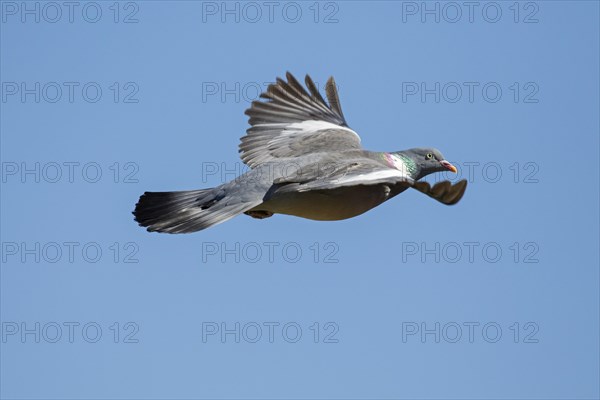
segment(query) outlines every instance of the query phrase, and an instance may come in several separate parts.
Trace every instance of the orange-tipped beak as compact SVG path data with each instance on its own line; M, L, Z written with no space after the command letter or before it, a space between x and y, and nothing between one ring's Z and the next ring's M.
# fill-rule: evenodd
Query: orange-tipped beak
M440 160L441 165L443 166L447 169L453 172L453 173L457 173L457 168L453 165L447 161L446 160L442 160L441 162Z

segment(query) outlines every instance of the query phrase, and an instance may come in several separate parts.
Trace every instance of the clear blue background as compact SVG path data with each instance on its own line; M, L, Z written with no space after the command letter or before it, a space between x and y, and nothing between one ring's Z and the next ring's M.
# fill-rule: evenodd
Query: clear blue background
M134 8L120 2L119 24L113 22L112 2L100 3L104 14L97 24L81 18L81 3L71 24L65 14L56 24L4 14L1 29L1 82L98 82L104 94L98 103L84 102L79 89L72 104L65 97L54 103L10 96L1 103L1 159L5 163L97 162L104 174L98 183L62 178L57 184L9 175L2 184L1 231L4 261L1 268L1 321L7 324L96 323L104 330L100 341L88 344L77 330L73 343L68 342L66 328L57 344L12 334L1 345L1 397L6 398L599 398L599 122L599 9L597 1L546 1L537 3L536 23L523 23L523 18L534 10L520 3L519 23L514 23L513 2L501 2L502 18L495 24L483 20L480 3L470 24L465 14L458 23L420 21L420 15L403 17L402 2L338 2L334 24L322 21L336 7L320 4L318 23L314 23L314 3L300 3L303 13L298 23L286 22L278 6L271 24L265 14L257 23L202 14L202 2L138 1L137 23L121 23ZM336 77L346 118L368 149L393 151L418 146L435 146L460 166L466 162L499 163L503 176L494 184L478 168L462 202L448 208L412 190L355 219L326 223L281 216L260 221L243 216L197 234L172 236L147 233L135 224L130 213L141 192L210 187L223 182L217 174L202 180L203 163L225 163L228 168L240 168L236 145L247 127L247 98L209 96L203 101L203 84L226 82L229 88L271 81L288 70L300 77L309 72L321 87L330 74ZM402 82L472 82L501 84L504 96L497 103L486 102L478 91L472 103L463 98L455 103L412 97L402 101ZM202 342L202 322L234 323L295 322L304 330L300 341L287 344L279 330L270 344L265 330L258 344L213 336ZM64 254L55 264L7 254L7 243L32 245L59 242L97 243L104 250L99 263L86 262L78 251L72 264ZM265 253L256 261L203 254L206 245L245 246L252 242L298 243L304 254L297 263L286 262L279 249L271 263ZM418 324L480 323L472 344L466 327L459 342L416 335L402 338L406 321ZM472 263L464 253L457 263L405 254L407 243L447 246L452 243L480 242ZM113 102L110 84L136 83L138 103ZM538 103L513 102L510 84L536 83ZM138 165L137 183L114 183L110 166L118 161L122 174L127 161ZM499 342L487 343L480 328L491 321L504 330ZM487 262L480 250L485 243L495 243L504 251L498 263ZM136 263L123 263L123 246L131 241L137 245ZM123 343L126 322L136 323L138 343ZM322 343L327 321L337 324L336 343ZM523 183L526 162L536 163L535 183ZM537 246L536 263L523 263L528 241ZM327 242L337 245L336 263L324 263ZM538 327L533 343L523 343L528 321ZM315 344L309 326L319 321L321 336ZM517 184L509 167L517 161L522 169ZM110 325L120 323L119 343L114 343ZM116 264L109 246L116 242L122 249ZM510 247L516 241L521 250L516 263ZM509 328L520 323L518 344ZM310 247L315 242L321 249L316 261Z

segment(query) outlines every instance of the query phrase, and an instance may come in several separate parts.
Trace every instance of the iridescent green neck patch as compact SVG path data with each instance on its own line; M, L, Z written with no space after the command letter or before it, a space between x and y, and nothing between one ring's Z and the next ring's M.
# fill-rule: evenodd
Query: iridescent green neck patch
M414 160L407 156L399 152L397 153L393 153L393 154L401 159L405 165L407 170L410 174L414 176L417 172L417 166Z

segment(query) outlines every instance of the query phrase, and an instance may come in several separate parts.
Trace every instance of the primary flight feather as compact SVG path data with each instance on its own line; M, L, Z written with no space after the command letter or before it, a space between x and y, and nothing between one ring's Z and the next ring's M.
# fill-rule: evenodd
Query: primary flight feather
M359 215L377 206L409 188L413 188L447 205L455 204L463 197L467 183L464 179L452 185L448 180L433 185L418 180L429 174L446 170L456 172L456 168L447 161L436 148L417 148L389 153L368 151L362 148L359 135L349 128L343 115L334 78L329 78L325 90L327 103L309 76L305 80L307 91L292 74L286 73L287 81L279 78L260 97L266 101L254 101L246 112L251 126L240 142L241 160L251 168L247 173L216 188L170 192L146 192L140 198L133 212L136 221L149 231L172 233L188 233L202 230L244 213L256 218L265 218L277 213L324 221L342 220Z

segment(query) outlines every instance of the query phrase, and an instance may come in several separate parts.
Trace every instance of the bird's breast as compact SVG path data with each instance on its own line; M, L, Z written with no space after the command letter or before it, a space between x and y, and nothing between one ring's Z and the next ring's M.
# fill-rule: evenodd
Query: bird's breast
M348 219L361 214L381 204L405 189L392 188L383 185L362 185L325 190L318 190L303 192L288 192L277 194L262 204L256 207L257 210L263 210L275 213L291 215L314 220L331 221Z

